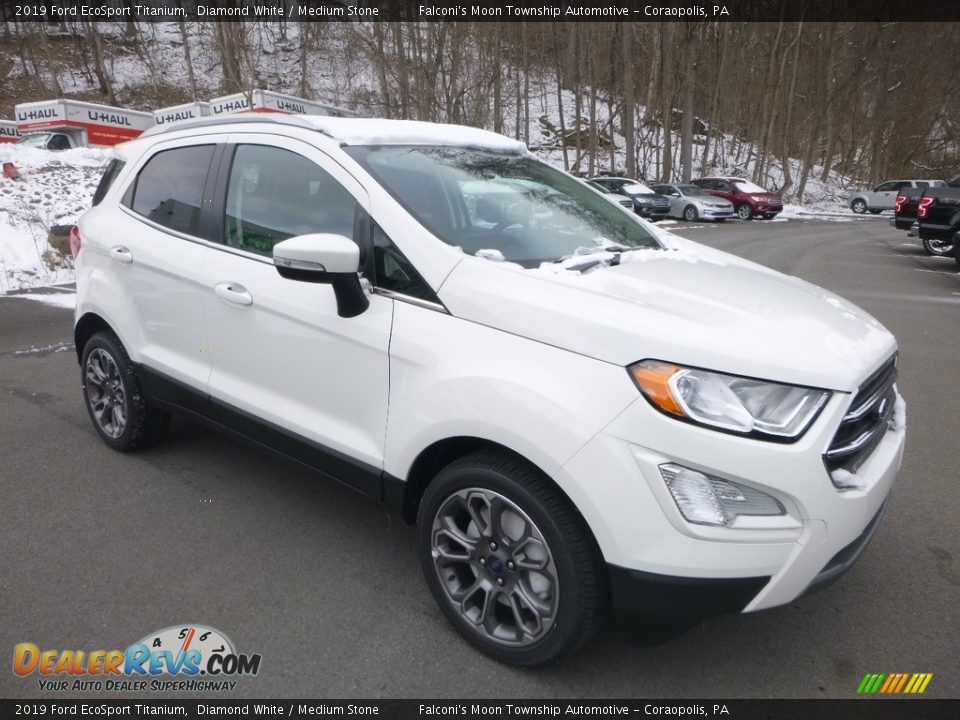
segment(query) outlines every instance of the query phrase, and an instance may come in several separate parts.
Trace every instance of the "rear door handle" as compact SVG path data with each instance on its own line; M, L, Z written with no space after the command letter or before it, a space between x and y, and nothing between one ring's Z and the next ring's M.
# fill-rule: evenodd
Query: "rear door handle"
M253 303L252 295L242 286L237 283L231 282L224 282L215 286L214 290L216 295L223 300L237 305L248 306Z
M133 258L131 251L127 248L123 246L112 246L109 252L111 259L124 264L132 264Z

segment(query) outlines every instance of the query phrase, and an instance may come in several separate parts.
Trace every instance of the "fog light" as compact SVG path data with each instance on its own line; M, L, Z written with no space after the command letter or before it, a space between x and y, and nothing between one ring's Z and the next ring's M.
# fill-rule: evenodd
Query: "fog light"
M783 506L774 498L757 490L674 464L659 465L662 476L681 513L688 522L707 525L730 526L739 515L769 516L786 514Z

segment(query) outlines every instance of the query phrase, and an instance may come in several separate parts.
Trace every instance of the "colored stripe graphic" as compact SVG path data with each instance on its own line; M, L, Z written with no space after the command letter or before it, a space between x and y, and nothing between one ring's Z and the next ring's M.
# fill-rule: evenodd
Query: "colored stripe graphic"
M923 694L933 677L933 673L866 673L857 688L857 694Z

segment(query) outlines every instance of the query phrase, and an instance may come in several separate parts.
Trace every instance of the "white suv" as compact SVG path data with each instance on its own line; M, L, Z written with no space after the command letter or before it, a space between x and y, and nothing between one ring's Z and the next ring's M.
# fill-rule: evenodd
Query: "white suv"
M115 450L141 449L159 440L171 412L190 414L294 458L396 509L418 528L419 553L428 587L451 623L469 641L500 661L531 666L574 651L595 634L611 606L647 632L685 627L715 613L755 611L789 602L849 568L873 534L900 463L904 442L904 407L896 389L896 340L877 321L844 300L805 282L655 230L579 181L533 158L522 144L486 131L427 123L318 117L235 117L157 129L119 147L90 209L80 221L75 334L87 407L98 434Z

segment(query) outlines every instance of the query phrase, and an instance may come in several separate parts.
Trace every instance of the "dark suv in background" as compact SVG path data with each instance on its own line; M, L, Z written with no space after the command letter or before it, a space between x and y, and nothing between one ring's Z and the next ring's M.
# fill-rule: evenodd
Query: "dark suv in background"
M782 197L768 191L743 178L731 177L707 177L693 180L692 183L703 188L712 194L726 199L732 202L739 219L746 221L755 216L770 219L783 211Z
M670 211L670 202L669 198L656 193L646 185L634 179L617 177L596 177L589 180L593 184L602 186L613 193L628 197L633 200L634 211L642 217L654 221L667 218Z

